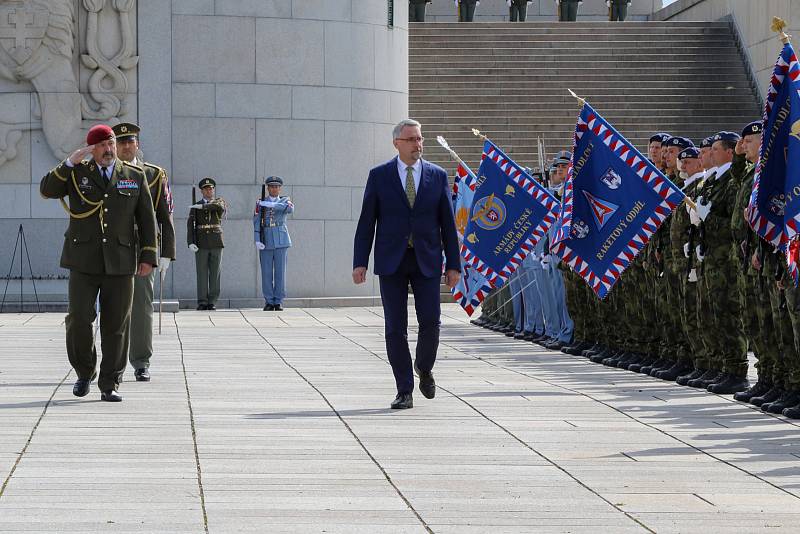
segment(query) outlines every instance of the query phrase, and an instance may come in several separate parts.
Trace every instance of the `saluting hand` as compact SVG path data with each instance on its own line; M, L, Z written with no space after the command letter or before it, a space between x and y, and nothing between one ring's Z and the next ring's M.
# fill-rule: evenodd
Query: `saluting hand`
M70 162L74 165L76 165L82 161L87 154L90 154L94 147L94 145L91 145L78 149L71 154L68 158Z

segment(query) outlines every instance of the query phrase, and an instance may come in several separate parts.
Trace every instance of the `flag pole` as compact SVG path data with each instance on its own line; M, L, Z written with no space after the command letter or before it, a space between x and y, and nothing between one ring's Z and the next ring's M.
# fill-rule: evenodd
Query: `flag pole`
M775 16L772 21L771 30L779 34L778 36L781 41L784 45L789 43L791 40L790 36L785 33L787 25L785 21L779 17Z

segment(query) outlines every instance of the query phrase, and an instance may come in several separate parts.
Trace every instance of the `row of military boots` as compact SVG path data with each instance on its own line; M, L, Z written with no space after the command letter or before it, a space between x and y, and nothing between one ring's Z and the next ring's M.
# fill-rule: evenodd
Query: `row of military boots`
M494 331L515 339L534 343L550 350L563 350L568 344L544 334L538 334L534 332L516 330L513 324L509 323L503 319L494 320L482 314L478 319L470 320L472 324Z

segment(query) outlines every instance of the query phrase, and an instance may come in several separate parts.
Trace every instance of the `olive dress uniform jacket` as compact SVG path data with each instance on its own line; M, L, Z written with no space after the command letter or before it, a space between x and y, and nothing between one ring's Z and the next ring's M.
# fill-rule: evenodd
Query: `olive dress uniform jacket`
M187 223L187 245L195 244L199 249L205 249L224 248L223 235L221 222L226 210L226 206L225 201L221 198L216 198L211 201L206 201L204 198L197 202L203 204L203 209L191 208Z
M145 162L140 162L146 176L149 190L153 203L160 240L160 256L174 260L176 256L176 240L172 214L172 199L166 171L161 167Z
M157 233L152 201L143 168L117 159L109 184L106 185L99 168L94 161L81 162L70 168L64 161L42 178L40 185L40 193L44 198L62 199L62 205L70 212L70 221L67 229L60 263L62 267L88 274L123 275L135 275L139 263L157 264ZM68 203L64 202L63 197L68 197Z

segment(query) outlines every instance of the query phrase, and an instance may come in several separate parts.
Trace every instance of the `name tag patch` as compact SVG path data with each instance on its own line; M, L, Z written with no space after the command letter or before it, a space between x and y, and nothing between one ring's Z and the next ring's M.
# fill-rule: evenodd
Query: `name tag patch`
M138 189L139 187L137 181L128 179L122 179L117 182L117 189Z

